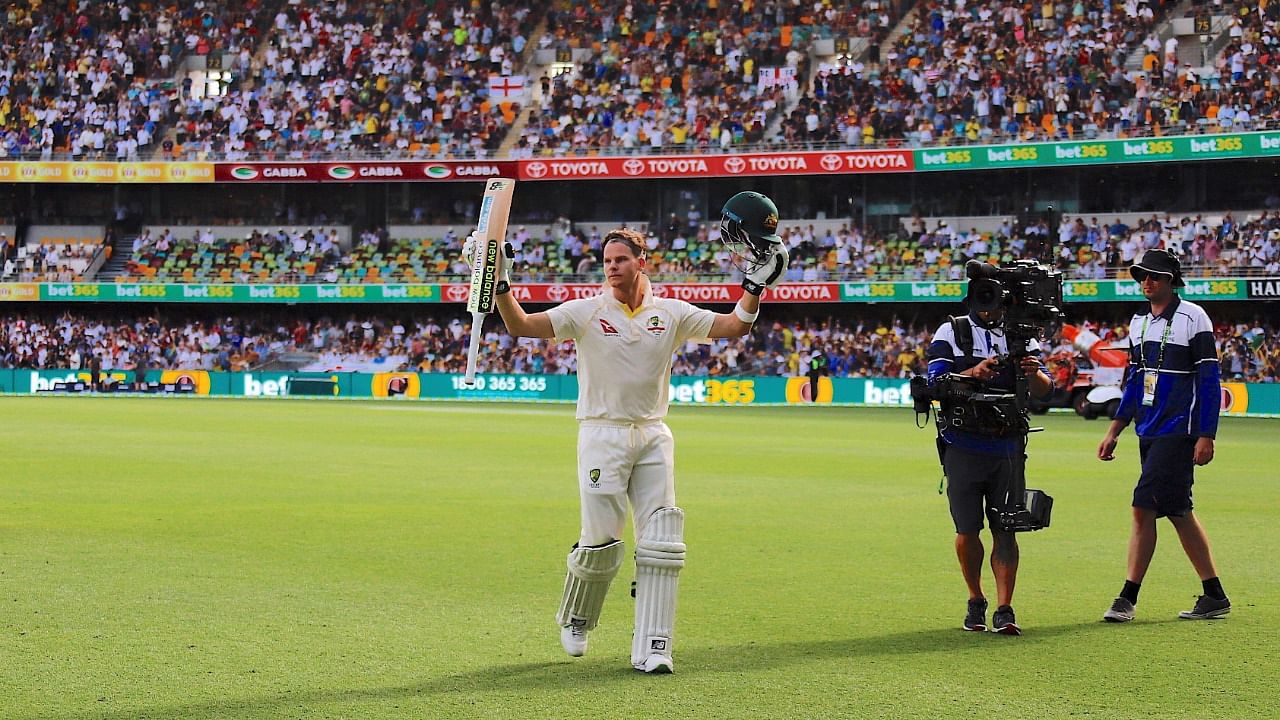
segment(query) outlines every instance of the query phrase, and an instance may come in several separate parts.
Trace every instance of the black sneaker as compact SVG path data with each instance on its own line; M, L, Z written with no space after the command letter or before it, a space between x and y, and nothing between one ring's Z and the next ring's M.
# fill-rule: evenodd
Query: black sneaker
M1120 623L1129 622L1134 620L1136 610L1134 604L1124 597L1117 597L1108 611L1104 613L1103 620L1107 622L1116 623Z
M1230 612L1231 605L1228 598L1215 598L1205 595L1200 595L1197 600L1192 610L1179 612L1179 619L1210 619L1224 616Z
M1014 612L1011 606L1002 606L996 610L993 616L993 623L992 632L1007 635L1021 635L1021 630L1016 621Z
M964 630L981 632L986 631L987 627L986 620L986 613L988 606L988 602L985 598L969 599L967 613L962 626Z

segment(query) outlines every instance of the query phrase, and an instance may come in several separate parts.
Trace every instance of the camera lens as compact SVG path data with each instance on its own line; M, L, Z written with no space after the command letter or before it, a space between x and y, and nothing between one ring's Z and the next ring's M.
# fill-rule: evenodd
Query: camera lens
M978 278L970 281L967 299L970 309L974 311L992 311L1004 307L1005 292L1001 284L996 280L985 278Z

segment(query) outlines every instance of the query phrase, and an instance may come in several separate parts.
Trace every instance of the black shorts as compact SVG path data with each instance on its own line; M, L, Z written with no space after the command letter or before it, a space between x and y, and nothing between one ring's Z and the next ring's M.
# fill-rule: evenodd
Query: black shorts
M1005 505L1007 491L1012 479L1014 458L977 453L950 445L945 449L944 468L947 478L947 491L951 514L957 533L976 533L984 527L984 516L991 517L992 507L999 508Z
M1173 436L1146 439L1140 437L1139 444L1142 472L1133 493L1132 507L1154 510L1158 517L1171 516L1182 516L1193 509L1192 496L1194 453L1197 438L1188 436Z

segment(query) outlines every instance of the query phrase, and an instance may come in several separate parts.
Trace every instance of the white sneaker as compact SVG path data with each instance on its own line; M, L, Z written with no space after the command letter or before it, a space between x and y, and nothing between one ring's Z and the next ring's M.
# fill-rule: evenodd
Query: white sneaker
M673 659L668 656L657 654L651 654L639 669L646 673L655 674L669 674L674 672Z
M573 657L580 657L586 654L588 642L588 631L581 627L574 625L562 627L561 634L561 640L562 646L567 653Z

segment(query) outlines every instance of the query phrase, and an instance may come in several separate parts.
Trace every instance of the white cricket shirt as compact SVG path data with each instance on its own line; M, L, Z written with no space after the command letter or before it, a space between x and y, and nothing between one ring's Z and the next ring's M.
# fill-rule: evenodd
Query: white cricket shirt
M716 314L680 300L653 297L651 289L646 291L640 308L630 311L608 291L599 296L568 301L547 311L557 338L575 339L578 358L578 395L576 416L578 420L604 420L618 422L644 422L663 419L668 411L672 354L684 341L708 337Z

